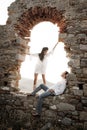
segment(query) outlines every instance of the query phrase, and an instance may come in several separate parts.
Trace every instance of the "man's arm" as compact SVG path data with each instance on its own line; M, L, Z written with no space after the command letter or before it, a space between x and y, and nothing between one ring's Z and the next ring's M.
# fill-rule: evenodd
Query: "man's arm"
M48 91L53 93L55 91L53 89L49 89Z

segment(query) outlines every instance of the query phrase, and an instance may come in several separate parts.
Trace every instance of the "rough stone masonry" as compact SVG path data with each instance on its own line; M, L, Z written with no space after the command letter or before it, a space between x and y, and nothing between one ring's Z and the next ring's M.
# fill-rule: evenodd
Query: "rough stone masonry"
M8 9L8 13L9 17L7 21L6 25L0 26L0 130L47 130L45 129L54 130L87 130L87 0L29 0L17 0L13 3L12 3ZM34 118L31 113L36 104L37 99L34 97L27 98L27 95L16 91L19 85L19 81L21 77L20 72L21 63L25 60L25 56L29 50L28 42L31 40L24 37L30 37L30 31L34 26L43 21L49 21L55 24L55 22L60 29L59 40L60 42L64 42L65 46L66 53L70 60L68 64L71 70L71 72L68 78L68 85L66 90L63 95L48 98L44 100L43 110L42 113L41 118Z

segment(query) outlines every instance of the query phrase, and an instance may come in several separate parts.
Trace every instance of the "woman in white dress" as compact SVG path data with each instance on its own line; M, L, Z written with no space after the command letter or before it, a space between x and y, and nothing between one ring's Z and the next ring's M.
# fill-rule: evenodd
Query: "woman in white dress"
M38 78L38 74L41 74L42 75L42 79L45 86L46 85L45 72L46 74L47 60L48 58L53 52L58 43L57 43L52 50L52 52L51 50L48 54L47 51L48 53L48 47L43 47L41 51L41 53L35 54L29 54L32 56L37 57L37 61L34 73L34 77L33 90L36 88L37 78Z

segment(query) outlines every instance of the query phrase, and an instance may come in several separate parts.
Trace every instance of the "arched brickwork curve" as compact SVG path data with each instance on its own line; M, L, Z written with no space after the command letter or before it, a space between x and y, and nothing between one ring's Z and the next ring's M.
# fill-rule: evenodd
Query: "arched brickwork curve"
M60 27L60 33L64 33L66 30L66 21L63 15L63 11L59 11L55 8L49 7L42 8L44 7L40 7L36 6L38 7L32 7L30 8L22 14L20 18L18 20L16 25L15 23L15 28L16 34L17 32L19 36L23 37L27 37L28 35L28 38L30 34L29 29L30 31L33 27L34 26L40 22L47 21L49 21L55 24Z

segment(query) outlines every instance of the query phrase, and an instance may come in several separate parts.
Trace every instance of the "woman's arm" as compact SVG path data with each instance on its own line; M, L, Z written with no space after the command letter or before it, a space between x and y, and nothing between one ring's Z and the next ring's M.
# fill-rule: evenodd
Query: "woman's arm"
M51 55L51 53L52 55L54 51L58 43L58 41L53 48L47 55L47 57Z
M53 48L52 50L54 50L56 47L58 43L58 41Z
M33 54L27 53L27 55L35 57L39 56L38 55L38 53Z

